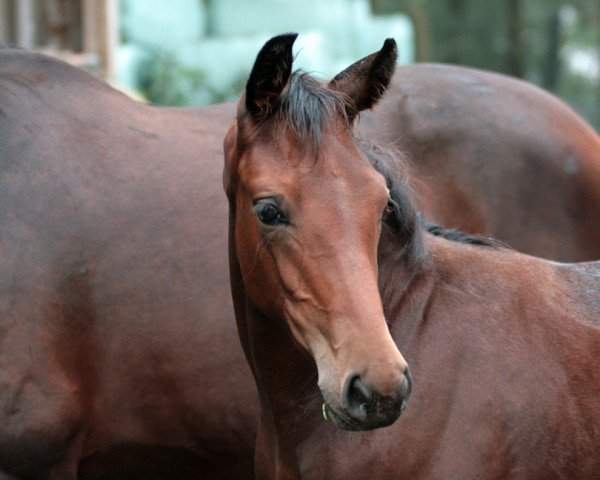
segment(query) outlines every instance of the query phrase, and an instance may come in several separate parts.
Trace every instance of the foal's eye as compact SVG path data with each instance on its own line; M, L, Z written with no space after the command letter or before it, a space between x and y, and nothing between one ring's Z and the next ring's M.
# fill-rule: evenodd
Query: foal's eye
M384 219L385 219L389 216L392 215L395 209L395 205L393 201L391 200L389 200L383 212L382 217Z
M260 221L264 224L270 226L284 225L290 223L284 212L275 204L273 200L267 199L256 201L254 209Z

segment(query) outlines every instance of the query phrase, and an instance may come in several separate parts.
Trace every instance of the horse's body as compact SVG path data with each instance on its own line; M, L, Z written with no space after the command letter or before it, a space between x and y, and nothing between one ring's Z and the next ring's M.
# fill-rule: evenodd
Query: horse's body
M84 73L49 58L25 52L0 50L1 229L0 233L0 478L178 478L228 479L252 477L257 408L255 388L237 338L228 285L226 246L226 203L220 190L222 138L232 114L231 105L195 110L163 110L138 104Z
M560 479L596 479L600 470L600 406L597 401L600 391L600 264L557 265L511 251L462 244L428 235L426 241L431 257L417 278L407 284L405 266L386 255L380 257L382 299L392 334L410 366L413 378L413 392L406 412L394 425L379 431L345 433L323 420L315 406L321 396L316 389L302 398L288 399L297 407L288 414L302 419L289 434L298 464L286 469L296 468L301 476L278 478L326 479ZM391 237L382 241L384 249L399 243ZM289 361L302 362L302 354ZM308 414L305 406L314 406Z
M472 247L433 237L428 239L431 260L419 279L409 286L408 302L398 292L406 292L401 268L392 261L382 260L382 297L393 335L410 365L414 387L409 406L399 421L387 429L364 433L341 434L314 411L310 422L301 407L289 415L303 415L303 424L292 435L300 438L294 446L302 479L432 478L489 479L596 479L600 468L598 453L600 446L600 408L597 401L600 390L600 301L600 264L573 266L551 264L510 251L493 251L484 247ZM312 398L295 399L295 403L314 405Z
M393 178L392 157L378 147L358 143L350 134L355 111L370 107L386 88L395 51L387 40L382 50L356 63L324 86L291 72L293 34L270 39L259 53L238 108L237 119L225 138L225 187L230 203L230 254L232 290L240 337L257 380L262 407L257 446L257 477L278 480L437 478L484 479L598 479L600 466L600 263L560 264L517 253L490 239L447 231L424 222L410 204L404 183ZM390 188L390 203L382 212L378 197L381 187L366 170L366 158ZM409 407L391 427L375 429L393 419L391 412L410 395ZM413 393L403 387L404 357L409 362ZM391 349L380 327L387 324L401 355ZM380 299L371 289L374 268L378 273ZM383 222L381 238L367 218ZM384 306L385 318L380 316L377 300Z
M366 138L408 152L410 173L417 186L416 206L441 225L499 238L525 253L561 261L600 260L600 136L563 102L531 84L505 76L461 67L422 64L399 68L387 94L375 111L363 113L358 127Z
M135 103L90 76L55 60L22 51L0 49L0 257L0 311L0 478L199 478L208 479L251 478L258 405L254 384L239 344L229 292L226 251L226 202L221 192L222 137L235 113L233 104L199 109L159 109ZM453 175L449 169L457 157L439 167L422 147L423 129L405 128L389 121L386 103L381 104L380 136L409 141L408 152L424 183ZM397 72L397 88L414 90L427 79L439 78L440 86L430 85L434 94L450 81L453 90L470 89L472 83L452 83L454 69L408 67ZM466 174L480 166L481 152L464 143L463 192L490 178ZM441 200L424 206L440 221L456 221L457 215L446 208L457 191L440 188L431 193ZM484 222L471 225L474 232L501 234L504 227L491 205ZM412 126L429 115L429 110L411 109L391 96L391 103ZM556 175L544 190L566 204L571 200L558 186L563 179L562 170L552 170ZM455 127L432 115L431 131L446 139ZM581 237L546 227L548 242L576 240ZM513 143L514 130L500 119L497 134L507 144ZM552 139L560 153L573 141L562 129ZM592 258L594 250L583 239L574 258ZM562 224L563 206L547 217L549 225ZM593 178L589 160L581 160L580 171L587 181ZM522 225L523 238L535 238L529 233L535 214ZM563 111L568 123L581 125L573 112ZM547 97L541 111L552 112L555 101ZM580 125L576 138L589 138L589 128ZM508 158L491 156L488 165L502 165ZM562 158L551 152L546 157L534 156L540 163L544 157L552 163ZM430 91L409 98L426 104ZM364 113L360 123L371 134L369 117ZM503 200L517 212L516 198L506 196ZM496 77L496 93L505 95L501 85L504 77ZM510 237L516 248L535 248ZM457 104L445 105L441 96L439 107L445 112ZM585 187L585 183L568 189L571 193ZM584 215L575 231L588 223ZM459 209L473 208L456 200ZM533 181L521 175L525 186ZM512 109L525 115L521 106Z

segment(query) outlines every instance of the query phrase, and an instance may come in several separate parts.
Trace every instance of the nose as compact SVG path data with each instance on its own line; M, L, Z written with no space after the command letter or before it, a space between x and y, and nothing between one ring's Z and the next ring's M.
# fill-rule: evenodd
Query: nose
M396 421L405 408L412 389L412 382L408 367L404 371L401 379L400 379L398 388L390 394L386 395L380 394L373 386L368 384L360 375L355 375L351 377L347 383L345 394L346 413L356 422L361 424L364 429L380 428L391 424Z

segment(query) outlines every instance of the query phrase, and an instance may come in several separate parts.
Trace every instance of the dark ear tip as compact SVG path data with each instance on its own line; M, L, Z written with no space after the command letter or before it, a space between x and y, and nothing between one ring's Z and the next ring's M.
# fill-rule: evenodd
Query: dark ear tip
M266 42L258 53L256 63L260 63L261 60L265 58L272 58L273 56L277 56L284 53L291 58L292 52L292 47L298 35L297 33L286 33L273 37Z
M267 41L261 50L265 50L266 51L271 49L276 48L280 45L287 49L291 47L295 41L299 33L286 33L273 37Z
M383 46L382 48L387 50L388 49L397 49L397 44L394 38L387 38L384 42Z
M292 43L295 41L298 36L298 33L294 32L291 32L287 33L279 35L279 37L281 37Z
M387 38L384 42L384 43L382 47L381 52L386 54L390 54L396 57L397 57L397 44L394 38Z

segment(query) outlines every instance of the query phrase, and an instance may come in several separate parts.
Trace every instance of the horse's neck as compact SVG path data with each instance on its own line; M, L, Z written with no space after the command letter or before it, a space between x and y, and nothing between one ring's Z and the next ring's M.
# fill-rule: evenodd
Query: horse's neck
M506 320L490 327L490 332L510 325L510 331L517 336L520 331L524 335L534 327L545 331L545 337L564 337L565 329L576 331L583 323L595 324L600 313L600 302L593 300L590 293L598 283L595 276L600 269L594 263L590 268L594 276L587 272L581 273L577 268L528 256L511 250L469 245L426 234L427 257L418 271L409 271L400 260L388 255L380 255L379 260L381 295L387 319L392 326L394 336L406 345L415 331L426 336L431 323L442 322L448 329L459 324L465 329L476 328L483 322L499 316ZM582 284L586 281L593 285L586 290ZM570 271L570 278L563 270Z
M247 355L253 371L261 401L262 417L262 426L270 431L270 435L283 436L293 439L293 432L302 432L302 427L307 425L308 416L314 420L320 410L321 399L317 385L317 372L313 360L300 350L292 339L291 335L281 323L268 317L255 308L246 297L244 320L245 339Z
M432 235L424 234L423 239L426 254L419 265L412 266L400 256L389 253L395 250L389 246L396 240L392 238L384 239L385 243L381 246L378 259L380 292L388 320L396 324L399 318L405 324L408 318L415 317L413 321L420 321L418 317L426 314L426 309L433 296L452 296L457 293L467 299L481 300L481 296L493 294L497 297L499 293L495 290L498 285L511 279L510 274L518 275L528 268L525 264L532 263L531 268L543 269L538 259L534 259L510 250L501 250L488 247L476 247ZM502 292L508 296L506 288ZM440 294L440 289L446 292Z
M290 406L297 405L299 401L313 386L316 390L317 384L316 368L313 361L295 344L286 328L277 321L266 316L249 304L247 308L247 325L252 362L256 370L259 388L267 394L271 402L270 407L276 411L286 411Z
M415 422L405 424L404 432L411 434L410 425L426 431L434 425L450 425L457 421L473 432L482 432L477 425L494 424L498 441L510 447L525 441L540 442L540 454L552 459L558 451L576 465L587 460L599 443L600 431L589 427L600 391L600 331L582 322L582 316L594 315L593 299L578 294L583 275L590 277L590 293L596 285L596 265L580 267L567 278L560 271L566 267L508 250L469 246L436 237L427 238L429 255L419 274L409 276L404 266L390 256L380 256L379 265L382 278L382 297L393 335L409 364L414 380L413 400L409 404L406 415ZM544 423L531 420L544 417ZM482 445L481 458L487 447ZM518 425L527 425L525 431ZM553 407L558 401L559 409Z
M423 317L424 311L434 286L436 265L426 257L421 265L414 266L402 255L398 253L400 249L394 236L384 235L380 244L378 258L378 274L379 288L384 311L387 321L391 325L392 335L396 338L400 327L407 332L418 326Z
M318 391L316 368L311 360L303 354L291 339L291 334L279 323L265 316L250 305L247 305L246 316L249 351L261 402L261 417L256 448L256 465L258 476L289 480L301 478L295 454L295 448L319 418L321 397Z
M467 302L481 302L486 293L497 299L498 293L495 289L502 280L502 274L494 264L502 265L502 261L497 258L518 254L511 251L501 251L485 247L473 247L457 242L425 234L423 240L427 253L419 265L413 266L399 255L394 255L394 238L383 238L384 243L380 245L380 253L378 258L380 290L385 313L395 339L401 342L401 347L405 347L417 331L421 336L427 332L426 324L431 320L430 309L432 303L451 301L459 294ZM453 318L447 319L443 321L453 322Z

